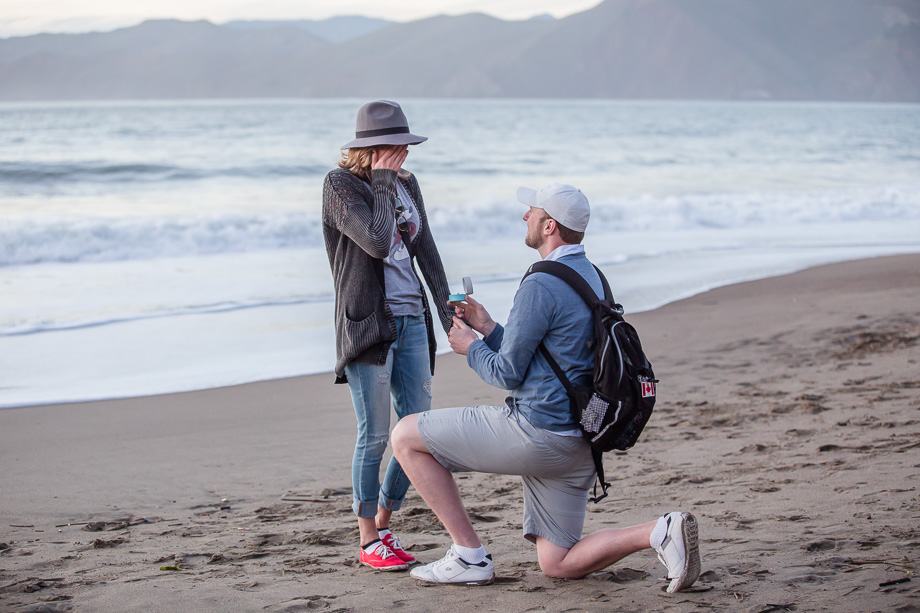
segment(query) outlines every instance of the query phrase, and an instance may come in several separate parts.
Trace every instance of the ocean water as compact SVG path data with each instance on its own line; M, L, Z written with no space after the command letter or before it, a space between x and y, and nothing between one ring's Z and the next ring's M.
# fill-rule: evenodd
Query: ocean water
M333 294L320 223L322 180L353 133L355 112L363 100L2 103L0 115L0 408L198 389L331 370L334 362ZM628 313L650 309L719 285L780 274L827 262L920 251L920 106L786 103L481 100L403 100L413 130L431 140L412 149L405 165L419 177L433 230L452 286L459 292L461 277L472 276L476 297L503 321L520 277L537 254L524 246L523 206L515 201L515 188L563 181L581 187L593 205L586 244L588 255L603 268Z

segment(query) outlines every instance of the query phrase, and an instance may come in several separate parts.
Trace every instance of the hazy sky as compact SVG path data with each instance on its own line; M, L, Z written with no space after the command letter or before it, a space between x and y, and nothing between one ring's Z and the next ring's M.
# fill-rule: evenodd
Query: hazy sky
M134 24L149 18L206 19L219 24L234 19L322 19L333 16L353 14L384 18L396 21L409 21L438 14L460 14L472 12L482 12L504 19L525 19L545 12L559 18L599 5L600 0L270 0L164 0L141 2L118 0L0 0L0 37L28 35L40 32L80 32L111 29Z

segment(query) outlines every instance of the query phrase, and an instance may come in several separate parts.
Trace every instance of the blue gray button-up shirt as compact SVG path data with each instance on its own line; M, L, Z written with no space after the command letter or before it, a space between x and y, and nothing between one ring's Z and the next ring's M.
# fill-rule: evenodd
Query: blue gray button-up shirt
M593 338L592 316L588 307L576 291L561 279L545 273L535 273L525 279L516 293L506 326L497 325L489 336L470 344L467 355L468 364L486 383L507 390L517 410L533 425L550 431L570 433L577 425L571 417L568 397L562 384L538 349L541 340L574 385L587 385L593 372L593 354L586 344ZM580 273L600 296L603 291L601 281L580 245L565 245L552 252L546 259L555 259Z

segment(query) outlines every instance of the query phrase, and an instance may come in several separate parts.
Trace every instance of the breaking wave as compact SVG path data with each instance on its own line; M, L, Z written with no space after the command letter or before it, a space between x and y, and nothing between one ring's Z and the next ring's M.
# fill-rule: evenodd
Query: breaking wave
M0 224L0 266L61 262L99 262L312 247L323 245L321 222L318 213L287 213L248 215L158 217L111 219L107 218L7 221ZM776 225L898 220L920 218L920 185L899 185L802 192L762 192L687 194L678 196L598 199L592 205L591 232L623 232L644 230L727 229ZM479 201L460 207L443 207L429 210L429 220L439 240L462 240L508 236L518 241L521 230L521 208L504 201Z

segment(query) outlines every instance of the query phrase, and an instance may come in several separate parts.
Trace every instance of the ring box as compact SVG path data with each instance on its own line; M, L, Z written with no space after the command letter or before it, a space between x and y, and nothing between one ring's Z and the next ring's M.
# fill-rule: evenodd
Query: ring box
M470 277L464 277L463 279L464 293L454 293L449 295L449 303L461 303L465 300L466 296L473 293L473 285Z

